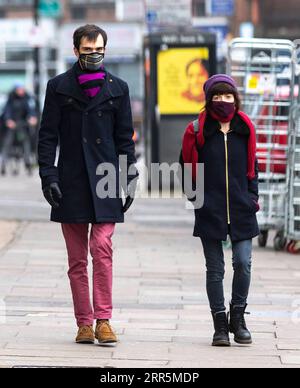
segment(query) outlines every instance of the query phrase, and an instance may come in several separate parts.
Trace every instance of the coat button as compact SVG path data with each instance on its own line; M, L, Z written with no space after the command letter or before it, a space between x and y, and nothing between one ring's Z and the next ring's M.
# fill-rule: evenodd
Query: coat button
M87 140L84 136L83 141L85 143L87 143Z
M98 116L101 117L102 117L102 111L98 111Z
M73 98L69 98L68 101L70 103L74 102L73 101Z
M89 113L90 112L85 112L86 117Z
M111 99L109 102L110 105L113 105L113 101Z
M101 144L101 139L99 138L97 138L96 141L97 144Z

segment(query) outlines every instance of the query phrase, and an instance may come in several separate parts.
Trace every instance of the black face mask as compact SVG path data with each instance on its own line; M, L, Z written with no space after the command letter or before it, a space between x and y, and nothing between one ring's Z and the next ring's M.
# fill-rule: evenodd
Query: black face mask
M86 54L80 54L79 59L82 69L85 70L93 72L94 71L98 71L100 68L104 59L104 53L92 52L94 53Z

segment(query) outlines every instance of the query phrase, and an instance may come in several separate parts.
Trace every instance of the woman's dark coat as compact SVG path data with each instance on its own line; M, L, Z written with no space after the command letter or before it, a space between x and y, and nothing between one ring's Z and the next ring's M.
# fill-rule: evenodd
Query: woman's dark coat
M259 230L256 215L259 208L258 203L258 164L256 159L256 176L254 180L248 180L247 176L248 150L248 139L250 131L246 123L236 114L230 125L231 131L227 134L228 142L228 160L230 227L228 227L227 214L226 183L226 159L224 135L220 130L220 124L208 115L205 124L203 133L205 140L204 146L199 150L199 163L204 163L204 204L202 208L195 210L195 219L194 236L206 239L212 239L225 241L229 232L231 237L232 241L239 241L253 238L259 234Z
M44 107L39 134L38 153L38 158L43 189L54 181L58 183L63 195L59 208L51 210L51 221L66 223L115 223L124 221L124 216L122 210L122 200L119 194L119 168L118 155L127 155L128 166L136 163L131 108L127 83L107 72L105 83L97 96L91 100L85 95L76 78L76 67L79 63L75 63L71 69L49 81L47 87ZM116 170L116 198L99 198L96 192L97 184L104 175L97 175L96 171L99 163L113 163ZM56 151L58 145L60 150L57 168L55 165ZM128 176L128 182L135 177L136 175Z

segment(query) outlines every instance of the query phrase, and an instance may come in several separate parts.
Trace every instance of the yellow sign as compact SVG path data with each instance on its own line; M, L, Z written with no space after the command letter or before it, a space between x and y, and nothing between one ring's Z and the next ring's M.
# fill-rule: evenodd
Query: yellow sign
M207 47L201 48L176 48L158 52L158 100L159 110L161 114L198 114L205 104L205 96L203 90L203 86L205 82L209 77L209 73L207 68L207 64L209 59L209 51Z

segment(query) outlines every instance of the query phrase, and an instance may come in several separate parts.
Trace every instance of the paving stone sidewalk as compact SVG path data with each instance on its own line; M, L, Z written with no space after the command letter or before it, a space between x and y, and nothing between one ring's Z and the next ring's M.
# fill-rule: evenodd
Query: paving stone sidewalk
M101 347L97 345L78 345L73 342L76 331L73 314L71 297L67 275L67 258L59 224L47 222L0 222L0 299L2 297L0 323L0 367L27 366L56 366L139 367L263 367L280 368L300 366L300 257L282 253L275 253L270 247L265 250L254 247L254 269L248 323L253 332L254 342L253 346L233 346L227 349L211 348L212 327L205 289L205 267L200 241L192 237L192 215L178 210L184 206L182 200L137 200L126 224L117 226L114 242L114 314L112 322L121 342L115 347ZM230 261L230 251L226 251L227 266L226 287L228 301L232 275Z

